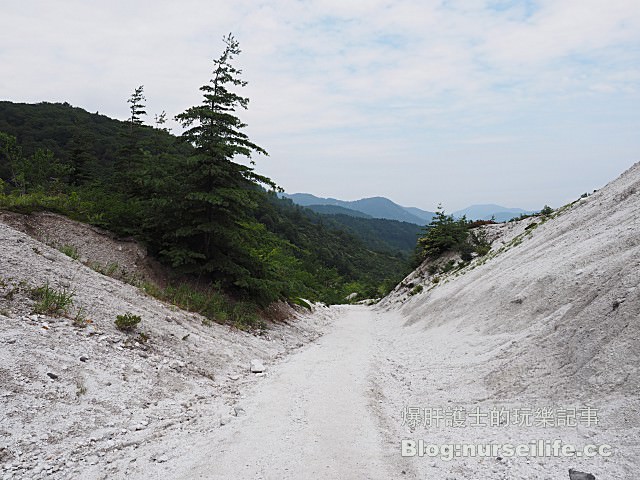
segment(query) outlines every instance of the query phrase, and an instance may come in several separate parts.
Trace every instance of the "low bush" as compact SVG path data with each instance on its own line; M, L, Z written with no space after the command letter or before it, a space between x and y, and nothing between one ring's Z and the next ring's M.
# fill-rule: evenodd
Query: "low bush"
M408 294L412 296L421 293L423 290L423 286L421 285L416 285Z
M116 328L122 331L129 332L134 330L141 320L140 316L128 312L122 315L117 315L115 322Z
M59 248L59 251L73 259L76 260L79 258L79 254L77 249L75 246L66 244Z
M73 303L74 292L70 292L68 289L56 290L47 284L32 289L31 294L32 297L36 302L33 309L33 313L57 316L66 314L69 310Z
M555 211L549 206L547 205L546 204L540 212L541 215L547 216L553 213Z
M197 313L205 317L207 325L213 321L221 324L230 323L237 327L242 329L259 327L259 308L252 302L233 302L223 293L220 287L214 285L207 288L200 288L188 284L170 285L165 288L160 288L150 283L145 283L142 288L149 295L177 306L185 310ZM299 298L300 304L303 302Z

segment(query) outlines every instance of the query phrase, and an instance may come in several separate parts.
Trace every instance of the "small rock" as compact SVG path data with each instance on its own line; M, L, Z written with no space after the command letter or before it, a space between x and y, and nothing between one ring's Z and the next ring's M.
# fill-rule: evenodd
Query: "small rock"
M55 380L59 378L60 377L56 374L49 372L47 372L47 376L52 379Z
M134 365L132 369L133 369L133 372L138 373L142 373L142 368L138 365Z
M185 366L184 362L178 361L179 360L174 360L169 363L169 368L178 371Z
M222 426L226 425L232 421L230 420L232 420L230 416L224 416L220 418L220 425Z
M250 367L250 371L253 373L261 373L265 371L265 367L263 363L258 359L253 359L255 360L251 360Z
M165 455L161 455L163 456L160 456L155 459L156 463L164 463L168 461L168 459Z
M234 415L237 416L241 416L246 414L244 413L246 413L244 409L240 407L235 407L234 410Z
M6 340L6 343L9 344L14 344L16 343L16 339L14 338L10 338Z
M82 362L86 362L90 359L88 357L83 355L78 359Z
M240 379L239 375L230 375L228 376L230 380L236 381Z
M596 480L595 476L589 473L578 471L574 469L569 469L569 476L570 480Z

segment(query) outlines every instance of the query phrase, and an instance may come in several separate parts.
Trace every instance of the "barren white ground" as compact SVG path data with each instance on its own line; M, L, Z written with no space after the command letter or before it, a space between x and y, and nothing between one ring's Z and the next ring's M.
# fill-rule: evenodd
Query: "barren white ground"
M466 267L434 278L425 263L377 306L318 307L313 314L292 313L288 323L274 323L266 335L256 336L218 325L204 326L201 318L156 301L135 288L99 274L38 241L0 223L0 273L4 282L0 316L0 475L4 478L157 479L490 479L568 479L569 467L594 474L597 479L637 479L640 459L640 163L606 187L548 218L488 227L493 252ZM468 417L464 427L409 425L402 413L410 406L425 409L490 409L594 408L599 424L568 426L521 425L472 426ZM576 458L546 457L402 458L400 447L402 439L421 440L435 444L470 443L516 444L558 439L578 447L589 444L613 446L612 457ZM32 286L45 282L72 289L94 322L79 330L69 320L29 315L30 302L19 290L5 298L21 280ZM140 328L151 336L146 345L114 329L114 316L128 310L144 317ZM267 376L255 376L247 370L253 357L266 362Z

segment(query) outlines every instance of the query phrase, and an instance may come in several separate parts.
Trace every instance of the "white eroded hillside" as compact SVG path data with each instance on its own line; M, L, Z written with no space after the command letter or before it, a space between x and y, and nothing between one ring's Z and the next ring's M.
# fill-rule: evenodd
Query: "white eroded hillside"
M320 311L305 321L292 310L286 312L289 321L272 324L265 335L257 336L217 324L205 325L199 315L185 312L151 298L132 286L98 273L43 243L0 222L0 478L113 478L117 473L124 476L130 471L145 472L147 464L159 464L166 458L167 447L154 447L168 437L175 441L189 434L215 429L235 418L234 407L239 397L261 379L248 372L251 359L259 359L268 365L317 337L327 322L327 315ZM47 284L58 291L73 292L73 305L68 316L59 318L31 313L35 302L29 298L28 289ZM57 226L68 230L57 234L70 243L83 247L90 235L94 250L113 248L112 254L104 257L123 256L122 247L85 226L54 218ZM128 312L142 316L138 330L149 337L145 343L137 334L118 331L114 323L116 316ZM73 327L73 318L80 309L90 323L84 328ZM141 445L152 445L151 451L139 458L135 450ZM43 218L31 219L42 227ZM68 231L78 229L75 237Z
M357 479L501 480L525 478L567 480L570 469L593 474L596 479L635 479L640 465L640 381L640 163L595 194L561 210L545 221L540 217L514 223L485 227L493 251L461 270L442 275L435 284L425 264L376 307L350 306L316 310L314 314L273 325L264 336L254 336L217 325L205 326L197 315L185 313L149 298L135 288L100 274L0 222L0 273L3 283L0 304L0 408L0 474L6 478L148 479ZM455 444L497 445L559 440L580 449L586 445L611 446L613 456L575 457L491 454L487 456L448 458L444 450L434 456L402 456L401 441L424 441L444 449ZM93 323L80 330L70 320L32 315L26 288L46 283L73 291L75 304L85 308ZM149 334L148 343L114 329L115 316L128 310L144 317L139 329ZM267 362L268 376L249 374L248 365L253 357ZM89 244L83 254L95 255ZM574 474L572 480L593 478Z
M380 304L388 312L400 311L403 320L395 325L386 322L389 329L398 329L402 334L391 333L391 360L410 393L395 405L416 403L434 407L456 405L547 407L596 408L599 413L599 425L546 429L447 429L430 433L438 437L526 440L554 436L559 438L609 443L617 449L615 458L580 462L603 475L596 478L634 478L638 467L640 415L640 164L636 164L620 177L596 193L562 210L546 223L535 217L518 223L486 227L495 242L486 262L478 260L465 270L445 276L435 285L424 266L408 277L404 284L424 285L423 292L409 296L409 287L400 287ZM540 460L530 464L538 470L535 478L564 478L553 465L576 466L574 461ZM484 478L475 462L466 466L457 465L462 478Z

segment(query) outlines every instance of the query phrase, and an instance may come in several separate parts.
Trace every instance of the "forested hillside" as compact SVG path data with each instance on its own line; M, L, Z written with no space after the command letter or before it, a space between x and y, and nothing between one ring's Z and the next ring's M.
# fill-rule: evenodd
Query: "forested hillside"
M324 219L327 224L336 228L343 229L357 237L371 249L385 251L392 251L408 257L416 250L416 242L424 227L411 223L385 219L356 217L352 215L340 214L323 214Z
M152 254L172 268L178 278L192 278L214 286L234 297L260 306L277 300L303 298L336 303L355 291L362 297L384 294L407 272L407 260L381 243L364 242L340 227L340 222L332 222L285 199L277 199L275 182L253 171L253 156L267 152L251 142L242 130L245 126L234 113L247 107L248 100L234 92L244 85L231 61L240 51L233 37L227 37L223 55L215 61L212 81L202 87L203 103L189 108L176 117L186 129L179 138L163 129L163 116L156 117L155 126L146 125L144 89L138 86L129 100L131 115L127 121L119 121L64 104L41 103L34 105L0 102L0 188L0 207L25 212L49 209L108 229L122 236L133 236L146 244ZM235 162L241 155L250 159L250 167Z

